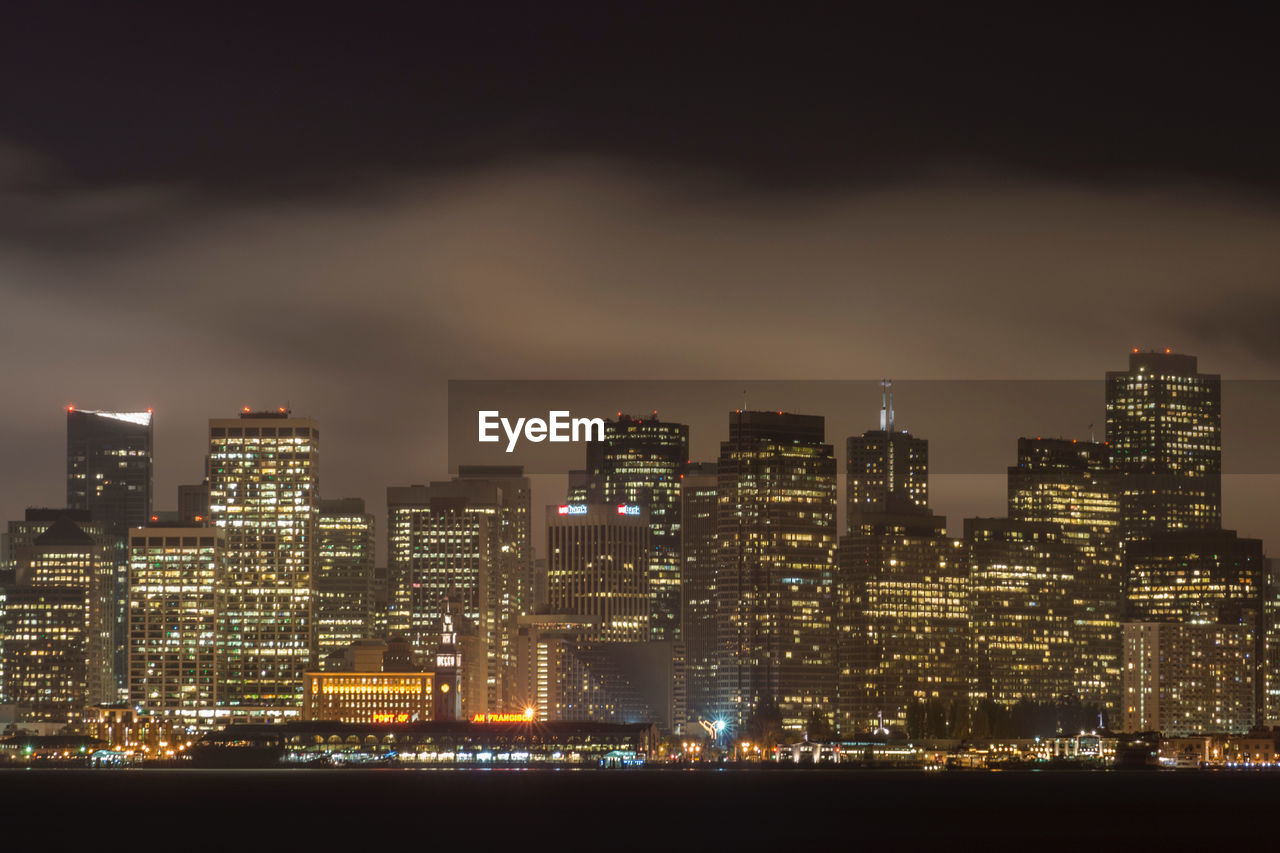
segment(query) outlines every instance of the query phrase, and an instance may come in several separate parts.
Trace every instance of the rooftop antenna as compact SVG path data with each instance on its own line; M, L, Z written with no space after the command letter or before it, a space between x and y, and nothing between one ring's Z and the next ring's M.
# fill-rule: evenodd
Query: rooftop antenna
M744 387L742 394L743 398L742 405L742 411L748 411L747 401L748 397L748 393L747 388Z
M894 418L892 398L892 380L885 379L880 382L882 389L882 408L880 414L880 427L881 431L892 432L894 427Z
M1092 422L1089 426L1090 434L1090 443L1096 443L1096 438L1094 428L1095 426Z

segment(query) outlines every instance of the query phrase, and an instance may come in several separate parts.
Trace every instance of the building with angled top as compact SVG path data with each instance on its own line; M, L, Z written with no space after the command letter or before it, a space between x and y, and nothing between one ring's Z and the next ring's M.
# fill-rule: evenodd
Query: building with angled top
M124 697L127 685L127 624L129 552L126 540L129 528L145 525L153 513L153 415L150 409L138 412L98 411L67 406L66 500L69 508L88 510L93 520L104 525L111 538L111 553L115 575L112 596L112 667L118 699Z

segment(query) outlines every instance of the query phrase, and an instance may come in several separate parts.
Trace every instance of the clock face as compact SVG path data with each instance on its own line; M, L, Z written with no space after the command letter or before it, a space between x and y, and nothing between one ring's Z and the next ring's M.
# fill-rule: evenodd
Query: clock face
M440 688L442 693L448 693L451 686L447 683L443 683Z

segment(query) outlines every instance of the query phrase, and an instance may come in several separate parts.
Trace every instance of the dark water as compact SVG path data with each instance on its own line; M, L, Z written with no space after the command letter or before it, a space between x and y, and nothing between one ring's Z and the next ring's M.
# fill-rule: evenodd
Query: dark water
M25 835L64 842L76 836L140 850L265 849L437 850L442 843L467 845L464 850L533 849L786 849L811 841L834 842L843 850L875 841L879 850L895 844L958 843L966 850L977 844L1156 842L1184 844L1270 836L1280 797L1280 774L1060 772L980 773L790 770L750 771L375 770L0 770L5 840Z

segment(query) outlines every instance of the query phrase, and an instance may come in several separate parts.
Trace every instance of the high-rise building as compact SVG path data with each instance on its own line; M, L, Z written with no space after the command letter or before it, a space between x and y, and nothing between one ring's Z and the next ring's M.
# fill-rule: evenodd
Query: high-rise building
M501 487L488 480L455 480L387 489L389 553L392 594L391 630L409 636L420 656L428 656L437 644L446 598L459 608L455 623L465 622L476 631L482 643L479 656L486 664L486 696L462 695L463 706L476 713L500 708L505 704L506 684L513 678L516 593L512 569L517 559L507 502Z
M330 656L340 656L346 647L371 635L374 627L374 580L376 536L374 515L365 512L365 501L359 497L319 501L316 534L316 558L313 582L314 599L314 652L318 669L327 670Z
M682 552L683 639L686 652L687 707L690 713L703 718L713 718L718 709L717 694L717 615L716 582L719 558L717 544L718 479L714 462L689 464L682 485Z
M644 507L633 504L569 504L547 507L546 518L548 529L548 603L552 612L594 618L595 629L580 636L584 641L643 642L651 638L649 623L651 599L648 587L647 559L651 553L648 511Z
M218 705L273 709L281 715L294 715L301 706L305 671L311 670L312 592L315 565L318 488L319 432L314 419L292 417L286 409L242 413L238 419L210 419L208 469L210 516L214 525L225 530L225 567L217 586L218 610L216 644Z
M836 724L842 734L907 727L914 708L960 720L967 694L968 608L968 568L961 542L946 536L946 519L933 513L928 504L928 441L896 428L890 382L885 381L878 429L848 439L847 535L840 539L836 593L838 695Z
M883 385L882 405L879 428L847 439L846 505L849 531L853 531L859 513L907 512L913 509L928 511L928 442L895 427L891 384L887 380Z
M95 520L106 524L113 531L144 525L152 513L153 428L151 412L106 412L67 407L67 506L72 508L89 510Z
M122 698L126 690L129 550L126 541L129 528L146 525L152 513L153 481L153 424L151 411L135 412L96 411L67 406L67 504L69 508L88 510L94 520L105 525L112 539L110 555L114 566L114 584L112 592L112 670L118 698Z
M1239 538L1234 530L1185 530L1159 535L1151 539L1127 543L1125 555L1129 570L1125 589L1128 619L1135 622L1246 623L1255 629L1260 627L1265 583L1265 569L1261 540Z
M461 482L477 481L490 483L501 488L504 510L504 547L508 550L507 561L513 599L512 606L517 615L533 613L537 606L537 585L536 566L533 551L531 503L532 490L530 480L524 473L523 466L459 465L457 480Z
M653 640L681 641L681 515L680 500L681 478L688 461L688 425L658 420L656 412L646 419L619 414L617 420L605 420L603 440L587 443L588 504L636 504L647 509L650 526L649 553L650 635Z
M823 417L773 412L739 411L730 414L728 441L722 442L717 464L718 492L717 535L720 558L716 583L719 644L720 709L731 725L740 726L757 711L776 705L787 729L803 729L814 713L831 721L836 694L835 626L836 460L832 446L826 443Z
M1060 524L1006 519L966 518L964 539L968 548L970 634L969 657L970 702L975 705L988 699L1009 707L1022 700L1048 703L1075 693L1076 657L1075 603L1076 573L1081 570L1077 552L1064 543Z
M914 511L903 513L861 513L854 531L839 540L837 603L838 728L843 736L884 729L907 730L912 708L934 708L947 718L963 719L967 694L968 628L968 566L962 542L945 535L945 519L927 512Z
M205 727L216 706L218 687L215 677L215 639L217 624L215 585L221 570L226 531L221 528L180 523L156 524L130 530L131 565L130 582L129 681L128 703L187 726Z
M1061 591L1070 596L1071 644L1075 654L1071 692L1084 703L1098 706L1110 720L1119 708L1121 647L1120 626L1122 615L1122 566L1120 546L1121 507L1110 472L1110 450L1105 444L1064 439L1020 438L1017 465L1008 469L1008 514L1013 521L1057 524L1061 542L1074 551L1071 585Z
M7 697L23 721L79 724L86 705L117 699L113 662L113 618L114 566L109 538L92 535L67 516L62 514L27 544L16 545L13 585L7 587L3 631L3 650Z
M1141 539L1166 530L1219 528L1221 521L1221 383L1219 375L1199 373L1195 355L1132 351L1128 370L1106 373L1106 437L1111 450L1121 502L1123 536L1126 540Z
M1256 637L1252 628L1244 624L1129 622L1123 625L1124 658L1123 689L1123 730L1130 732L1158 730L1168 737L1247 732L1256 724Z

